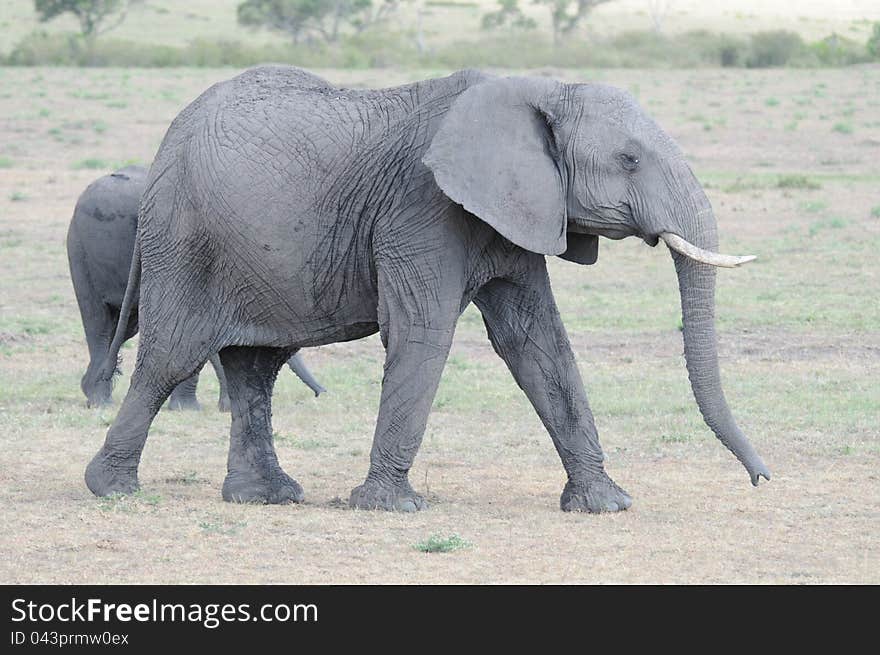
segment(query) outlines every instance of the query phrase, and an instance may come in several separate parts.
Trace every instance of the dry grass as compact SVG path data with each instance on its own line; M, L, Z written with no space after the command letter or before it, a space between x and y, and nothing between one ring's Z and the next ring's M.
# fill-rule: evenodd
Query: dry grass
M719 274L719 323L726 392L741 423L775 475L755 490L740 467L703 426L690 394L681 354L675 277L662 247L652 250L634 242L602 242L599 264L589 269L552 260L553 284L580 362L608 459L608 471L635 497L632 510L613 516L564 515L556 508L565 477L545 431L486 340L479 316L471 309L464 316L411 481L433 502L430 510L414 516L348 511L343 501L366 472L383 356L376 338L309 351L308 361L330 392L317 400L287 371L279 379L275 416L280 460L306 489L306 505L278 507L233 506L219 500L225 467L228 416L215 411L216 380L208 370L199 391L205 410L199 414L160 413L143 456L141 493L132 498L96 500L84 487L82 473L116 411L88 411L77 385L87 356L67 268L63 239L76 196L94 177L127 160L149 161L169 121L186 102L229 71L0 70L0 467L0 582L879 582L880 450L880 313L876 255L880 245L877 157L880 153L880 69L857 68L843 71L685 72L605 71L602 80L630 88L684 147L717 208L725 250L758 253L756 265ZM349 84L393 84L421 73L322 71L327 78ZM458 535L470 547L428 555L413 547L434 535ZM817 185L778 183L801 175ZM854 127L850 134L831 129L840 120ZM129 371L135 350L128 347L124 368ZM124 377L117 386L118 399L128 386Z

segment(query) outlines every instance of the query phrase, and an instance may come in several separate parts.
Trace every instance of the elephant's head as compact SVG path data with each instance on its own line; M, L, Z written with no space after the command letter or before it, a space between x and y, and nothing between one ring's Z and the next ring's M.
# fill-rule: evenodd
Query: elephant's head
M565 84L542 78L495 78L470 87L458 97L442 121L423 160L445 194L519 246L537 253L559 256L585 265L596 262L599 235L615 239L635 235L654 247L662 238L670 249L679 280L686 361L693 393L706 423L746 467L754 484L770 473L734 421L721 388L714 321L715 266L735 266L754 258L718 255L716 222L709 200L673 140L648 117L629 94L615 88L590 84Z

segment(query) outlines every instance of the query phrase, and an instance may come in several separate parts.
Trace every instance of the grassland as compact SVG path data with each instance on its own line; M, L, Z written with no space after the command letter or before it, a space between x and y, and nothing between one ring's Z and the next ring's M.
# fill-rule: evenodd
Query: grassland
M748 33L770 29L785 29L797 32L807 39L822 38L833 32L864 43L871 32L872 21L880 20L880 9L873 0L850 0L846 3L831 3L826 0L804 0L794 8L782 0L738 0L730 2L706 2L699 0L675 0L663 18L664 29L673 33L697 29L738 33ZM256 45L284 43L284 37L267 31L242 29L236 22L236 8L241 0L189 0L184 5L173 0L150 0L132 8L123 24L108 34L114 38L158 45L181 46L194 39L239 40ZM482 15L499 7L494 0L419 0L404 3L396 19L404 31L416 32L417 11L421 11L424 37L429 47L460 40L472 40L480 37ZM6 53L25 36L35 30L45 30L52 33L77 31L76 23L69 15L45 24L38 22L31 0L4 0L0 28L0 53ZM617 0L595 8L580 36L652 29L653 25L646 0ZM533 19L544 32L550 29L549 11L527 0L519 2L524 12Z
M588 268L551 260L552 280L589 393L612 476L635 497L632 510L613 516L564 515L557 508L564 475L548 436L487 341L479 314L470 308L463 317L411 481L433 504L417 516L347 511L344 500L366 471L381 378L382 350L376 337L304 353L329 393L316 400L288 371L278 378L274 421L280 460L307 490L304 506L242 507L221 502L229 418L215 410L217 383L209 366L202 378L200 414L161 413L153 427L141 467L142 492L129 498L94 499L82 483L82 470L100 443L116 409L88 410L77 385L87 356L64 251L65 230L78 193L95 177L129 161L149 162L171 118L209 84L234 74L231 70L0 69L0 505L0 582L880 582L880 386L880 281L876 260L880 245L880 68L817 71L541 71L571 80L599 80L628 88L681 144L717 210L724 250L759 255L755 265L719 273L718 314L722 364L727 394L742 426L773 471L773 481L753 489L740 465L714 440L693 404L683 363L676 281L665 248L602 240L598 265ZM345 85L390 85L443 71L327 71L320 74ZM131 372L135 342L125 347L124 373ZM128 387L125 375L116 386L117 401Z

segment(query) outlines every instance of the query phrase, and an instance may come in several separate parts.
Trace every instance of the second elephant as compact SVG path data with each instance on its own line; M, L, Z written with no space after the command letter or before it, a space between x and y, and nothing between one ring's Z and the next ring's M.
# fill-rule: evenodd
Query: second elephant
M67 246L71 275L89 349L90 361L80 385L91 407L111 402L112 386L110 381L101 379L100 372L113 337L124 295L136 236L139 202L145 186L147 170L139 166L129 166L93 182L82 194L77 203L67 236ZM177 385L168 399L169 409L198 409L196 390L199 372ZM287 362L294 373L318 395L325 390L308 369L299 354L295 353ZM229 411L229 398L223 369L216 354L209 357L220 382L219 409ZM133 337L138 331L137 307L133 307L127 324L126 339Z

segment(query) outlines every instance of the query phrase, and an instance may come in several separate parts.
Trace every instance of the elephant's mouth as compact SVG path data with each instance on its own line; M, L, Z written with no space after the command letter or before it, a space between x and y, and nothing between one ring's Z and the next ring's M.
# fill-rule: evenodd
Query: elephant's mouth
M567 224L567 231L580 234L588 234L598 236L602 236L614 240L619 240L631 236L639 236L637 231L627 226L612 226L605 224L598 224L588 219L570 219Z
M617 240L632 236L637 236L650 246L655 247L661 239L665 242L670 249L684 255L693 260L714 266L732 268L754 260L755 256L741 256L727 255L705 250L694 245L673 232L663 232L656 234L646 235L633 228L625 225L621 226L597 225L595 221L587 219L570 219L567 224L567 230L574 233L595 235Z

